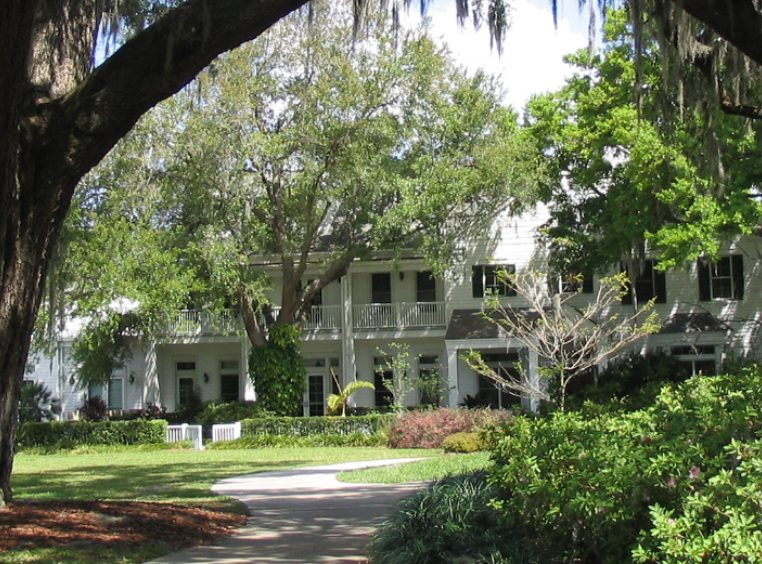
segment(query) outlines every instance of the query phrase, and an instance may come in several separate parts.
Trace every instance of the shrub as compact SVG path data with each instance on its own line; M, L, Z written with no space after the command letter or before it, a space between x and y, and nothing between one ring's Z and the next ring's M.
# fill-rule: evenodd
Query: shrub
M340 434L317 434L306 436L280 435L264 435L248 436L230 441L222 441L208 444L206 448L217 450L263 448L272 447L368 447L383 446L387 439L382 435L368 435L362 433Z
M716 377L695 377L682 384L665 387L651 407L628 413L602 413L595 418L586 413L556 413L546 419L515 418L510 427L494 436L492 479L501 491L500 507L509 524L526 526L531 550L542 560L621 562L634 558L644 561L749 561L746 555L756 550L757 560L762 558L762 527L757 519L760 509L760 487L751 474L760 472L758 436L762 429L762 376L758 370L748 370L736 375ZM746 545L728 531L734 527L743 532Z
M108 407L105 401L99 396L93 396L88 398L80 408L79 413L82 418L87 421L99 422L107 419Z
M264 415L259 407L255 402L247 401L237 401L235 402L213 402L206 405L203 409L196 417L197 422L206 427L216 424L227 423L232 423L257 416Z
M275 417L271 416L242 420L241 436L273 435L305 436L314 435L349 435L357 433L368 436L383 435L394 416L390 415L368 415L364 416L332 417Z
M389 431L389 446L393 448L438 448L442 446L442 442L447 436L460 432L471 432L489 425L495 425L508 420L511 416L510 412L504 411L484 409L472 409L441 408L433 410L426 410L412 411L399 414L395 419Z
M470 453L484 450L486 446L479 433L475 432L460 432L447 436L442 442L442 447L446 452L459 453Z
M167 422L162 420L147 421L141 420L131 421L104 421L100 422L86 421L57 421L42 423L25 423L20 427L17 439L17 448L21 449L33 447L54 448L70 448L81 445L127 445L161 443L165 441Z
M387 564L458 562L504 562L520 563L529 561L522 549L521 537L505 528L499 512L491 507L490 501L496 492L486 479L485 473L481 472L443 479L434 483L425 490L402 500L397 511L381 525L370 545L370 561Z
M19 415L19 423L48 421L53 419L54 415L60 414L60 402L57 398L53 398L51 393L44 384L35 382L23 383L20 394Z

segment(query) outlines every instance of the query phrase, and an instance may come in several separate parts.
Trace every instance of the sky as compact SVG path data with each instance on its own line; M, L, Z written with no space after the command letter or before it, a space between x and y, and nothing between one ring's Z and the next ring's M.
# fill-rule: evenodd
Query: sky
M456 61L470 70L484 68L488 73L502 76L505 103L520 112L531 95L553 91L563 85L565 78L571 74L571 68L562 61L562 56L588 46L588 23L587 12L580 15L577 0L568 0L560 3L558 27L554 28L550 0L512 0L511 27L507 33L503 54L499 57L496 50L490 50L489 35L486 28L476 32L470 24L463 28L459 28L456 17L454 0L433 0L426 15L430 18L430 32L433 37L447 43ZM411 6L410 13L403 18L408 24L420 21L419 12Z

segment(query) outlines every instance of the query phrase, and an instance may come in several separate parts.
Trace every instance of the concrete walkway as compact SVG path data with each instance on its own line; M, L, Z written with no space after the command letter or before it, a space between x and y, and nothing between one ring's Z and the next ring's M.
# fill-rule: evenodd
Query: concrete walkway
M339 482L335 477L340 471L409 462L417 459L391 459L387 460L354 462L285 471L268 472L235 477L221 481L211 488L217 493L235 498L246 504L251 515L246 525L230 537L225 538L218 545L197 547L174 553L152 562L159 563L328 563L357 563L366 561L366 547L372 533L390 512L401 497L420 488L421 484L387 485L352 484Z

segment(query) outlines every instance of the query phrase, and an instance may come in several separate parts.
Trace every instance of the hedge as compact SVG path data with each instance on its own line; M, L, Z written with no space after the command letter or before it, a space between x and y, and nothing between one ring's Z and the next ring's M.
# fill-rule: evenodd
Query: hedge
M359 434L370 436L381 434L388 428L395 416L391 414L377 415L338 417L275 417L275 416L245 419L241 423L241 433L242 437L269 435L307 436L314 435L348 435Z
M386 440L383 435L369 435L361 433L339 435L333 434L316 434L308 436L278 435L266 435L248 436L230 441L221 441L207 444L205 448L215 450L270 448L276 448L280 447L287 448L326 447L370 447L385 446Z
M103 421L99 422L83 421L58 421L38 423L34 422L25 423L20 427L17 439L16 448L20 450L24 448L37 447L69 448L81 445L130 445L164 443L166 434L167 422L163 420L130 420L128 421Z

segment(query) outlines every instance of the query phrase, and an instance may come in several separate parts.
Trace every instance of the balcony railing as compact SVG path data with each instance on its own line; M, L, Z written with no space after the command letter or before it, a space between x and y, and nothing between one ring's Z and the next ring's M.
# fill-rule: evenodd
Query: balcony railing
M238 333L241 326L239 315L235 311L227 310L218 313L201 310L182 310L169 319L164 332L169 335L182 336L225 335L232 335Z
M353 306L353 317L354 327L358 329L372 329L441 327L446 325L444 302L398 302L387 304L366 304Z
M341 329L342 325L342 306L338 305L319 305L321 306L312 305L303 323L302 328L307 331L324 330L334 330ZM273 315L276 319L280 310L280 306L273 306L272 310Z

